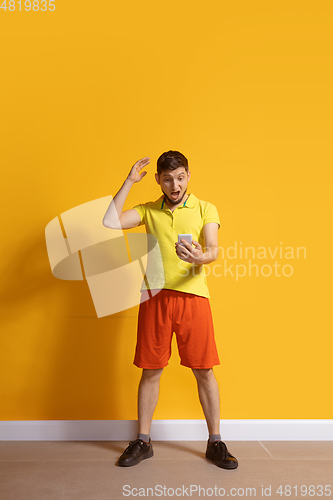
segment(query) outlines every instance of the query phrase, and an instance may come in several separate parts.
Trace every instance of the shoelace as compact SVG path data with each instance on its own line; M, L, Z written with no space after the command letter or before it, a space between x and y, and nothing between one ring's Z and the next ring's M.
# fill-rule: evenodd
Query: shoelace
M143 443L143 441L139 439L137 439L134 441L129 442L129 444L127 448L125 449L124 453L128 452L133 450L135 446L139 445L140 442Z
M218 441L216 446L217 448L218 453L222 454L222 458L226 458L227 454L227 449L225 443L221 442L223 441Z

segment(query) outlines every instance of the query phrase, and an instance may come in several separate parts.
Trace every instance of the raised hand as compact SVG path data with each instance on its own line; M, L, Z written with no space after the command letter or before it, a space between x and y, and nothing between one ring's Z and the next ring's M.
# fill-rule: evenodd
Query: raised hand
M140 172L144 167L150 163L150 157L145 157L140 160L137 161L133 166L127 178L131 181L135 183L141 181L141 180L147 173L146 171Z

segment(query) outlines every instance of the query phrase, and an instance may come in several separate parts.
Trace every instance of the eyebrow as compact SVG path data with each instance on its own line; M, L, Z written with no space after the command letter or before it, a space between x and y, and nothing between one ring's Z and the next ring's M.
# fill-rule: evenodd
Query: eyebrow
M178 174L178 177L185 174L185 172L181 172L183 173ZM171 176L171 174L168 174L164 173L163 176Z

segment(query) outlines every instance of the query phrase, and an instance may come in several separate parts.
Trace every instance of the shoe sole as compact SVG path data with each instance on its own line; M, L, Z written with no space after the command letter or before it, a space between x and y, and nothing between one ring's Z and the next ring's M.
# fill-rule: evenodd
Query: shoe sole
M130 463L122 463L122 464L118 462L118 466L123 467L129 467L137 465L143 460L150 458L153 456L153 450L151 450L151 451L144 455L139 459L137 459L134 463L134 461Z
M209 457L206 452L206 458L220 468L227 469L236 469L238 466L238 462L233 462L231 461L225 464L218 465L214 460L214 459Z

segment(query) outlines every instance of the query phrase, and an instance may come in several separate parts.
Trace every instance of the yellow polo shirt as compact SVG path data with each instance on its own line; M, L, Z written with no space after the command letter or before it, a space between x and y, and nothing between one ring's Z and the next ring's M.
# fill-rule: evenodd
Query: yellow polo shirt
M151 273L149 277L149 289L171 289L210 298L204 266L183 261L177 255L174 242L178 242L178 234L192 234L192 239L199 242L204 250L205 245L203 228L206 223L215 222L220 226L218 211L212 203L200 200L191 193L183 204L172 212L165 203L163 194L157 201L137 205L133 207L139 214L141 218L141 225L145 224L146 232L156 237L160 248L164 270ZM144 279L140 291L147 289Z

